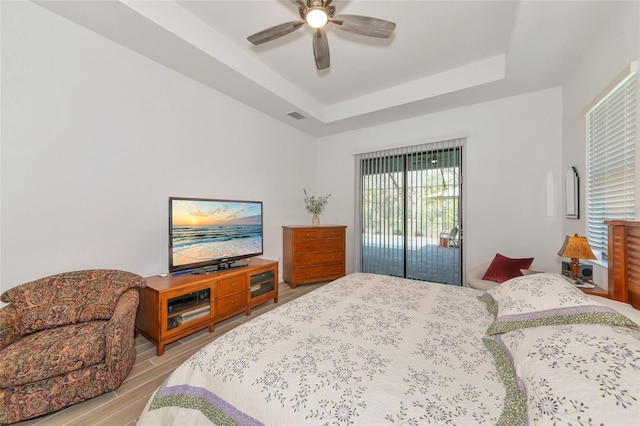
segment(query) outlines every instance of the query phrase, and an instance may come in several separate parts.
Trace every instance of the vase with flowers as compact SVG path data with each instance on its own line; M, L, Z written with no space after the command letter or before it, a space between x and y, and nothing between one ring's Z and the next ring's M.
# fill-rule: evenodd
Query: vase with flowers
M304 188L303 190L305 195L304 199L307 211L313 214L312 221L313 226L319 226L319 214L323 211L326 206L328 199L332 194L328 194L323 196L309 196Z

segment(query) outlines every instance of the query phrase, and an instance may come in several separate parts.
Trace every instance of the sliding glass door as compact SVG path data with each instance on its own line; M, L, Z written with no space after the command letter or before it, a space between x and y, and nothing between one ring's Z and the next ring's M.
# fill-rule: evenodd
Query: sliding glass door
M461 285L461 250L462 246L461 195L462 140L458 139L439 143L357 155L358 183L358 201L357 230L361 236L358 249L359 270L362 271L457 285Z

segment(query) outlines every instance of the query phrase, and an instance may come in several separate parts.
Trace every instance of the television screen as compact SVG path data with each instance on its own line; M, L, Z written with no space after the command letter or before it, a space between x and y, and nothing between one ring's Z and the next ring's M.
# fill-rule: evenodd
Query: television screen
M169 202L169 272L210 266L224 263L228 266L234 261L263 254L263 225L262 202L170 197Z

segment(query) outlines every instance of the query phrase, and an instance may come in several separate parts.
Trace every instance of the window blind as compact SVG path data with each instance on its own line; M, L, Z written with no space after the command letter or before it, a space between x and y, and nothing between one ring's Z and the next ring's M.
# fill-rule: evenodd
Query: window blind
M362 236L356 244L357 270L362 271L460 285L461 255L461 171L463 138L356 155L356 235Z
M636 113L638 93L637 74L634 70L628 75L586 113L587 155L586 225L588 240L593 247L606 252L608 244L608 231L604 220L635 219L635 195L636 121Z

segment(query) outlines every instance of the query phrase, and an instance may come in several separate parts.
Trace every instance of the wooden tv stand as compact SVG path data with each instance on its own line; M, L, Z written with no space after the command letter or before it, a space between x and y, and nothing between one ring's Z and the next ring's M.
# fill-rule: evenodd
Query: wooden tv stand
M135 326L136 330L156 345L158 357L163 354L165 345L198 331L207 328L212 332L216 323L243 312L250 316L252 308L273 299L276 304L278 300L278 262L257 258L251 258L247 266L203 274L184 274L174 275L170 274L166 277L154 276L146 278L147 286L139 290L140 300L138 307Z

